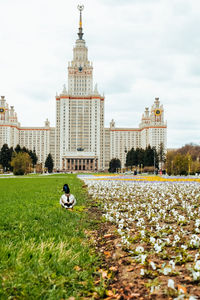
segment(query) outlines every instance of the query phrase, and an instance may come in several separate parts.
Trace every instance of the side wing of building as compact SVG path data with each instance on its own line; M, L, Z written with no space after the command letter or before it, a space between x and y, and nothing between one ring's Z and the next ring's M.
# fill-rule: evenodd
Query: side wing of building
M122 167L126 166L125 165L127 152L133 148L141 148L146 149L148 146L155 147L158 151L161 144L162 144L166 152L167 146L167 125L164 119L164 111L163 107L160 103L159 98L155 98L154 104L152 105L150 113L148 108L145 108L145 111L142 117L141 123L139 124L139 128L117 128L113 119L110 123L110 128L105 128L105 167L107 170L109 166L109 162L112 158L116 158L120 159Z

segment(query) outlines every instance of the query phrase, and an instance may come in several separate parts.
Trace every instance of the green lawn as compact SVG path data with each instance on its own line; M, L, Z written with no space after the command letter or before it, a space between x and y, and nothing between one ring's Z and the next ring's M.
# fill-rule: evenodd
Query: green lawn
M15 178L0 178L0 185L0 282L0 299L67 299L71 296L75 296L77 300L84 296L89 296L92 300L92 292L96 289L94 286L94 274L99 264L99 260L97 256L91 249L84 233L91 225L86 213L81 210L86 204L87 196L82 187L82 182L77 179L75 175L62 175L51 176L30 176ZM59 200L62 193L62 187L64 183L68 183L77 200L77 205L75 211L66 211L60 207ZM98 291L101 291L101 287L97 287Z

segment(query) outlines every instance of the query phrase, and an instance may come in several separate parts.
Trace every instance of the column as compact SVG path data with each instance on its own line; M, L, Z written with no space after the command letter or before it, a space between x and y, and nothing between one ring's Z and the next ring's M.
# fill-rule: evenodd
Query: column
M76 160L74 158L73 163L73 170L75 170Z
M64 169L64 157L62 160L62 169Z
M91 164L91 159L89 159L89 169L91 172L91 168L92 162Z
M77 160L77 170L79 170L79 157Z
M70 170L72 170L72 161L70 157Z
M95 171L95 159L93 159L93 171Z
M66 157L66 170L68 170L68 159Z
M98 171L98 159L96 159L96 167Z

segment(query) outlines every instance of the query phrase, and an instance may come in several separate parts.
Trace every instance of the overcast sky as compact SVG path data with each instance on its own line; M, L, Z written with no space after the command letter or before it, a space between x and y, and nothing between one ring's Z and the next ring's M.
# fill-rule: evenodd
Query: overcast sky
M117 127L138 127L144 109L152 105L155 97L159 97L165 109L165 118L168 124L168 148L179 147L187 143L200 143L200 0L194 0L40 0L0 0L0 95L5 95L9 105L14 105L22 126L43 126L45 119L49 118L51 125L55 127L55 94L62 92L63 84L67 83L67 71L68 61L72 60L72 50L77 38L79 13L77 9L78 4L84 4L83 19L84 38L89 49L89 60L93 62L94 70L94 83L98 83L100 93L105 93L105 125L107 126L113 117Z

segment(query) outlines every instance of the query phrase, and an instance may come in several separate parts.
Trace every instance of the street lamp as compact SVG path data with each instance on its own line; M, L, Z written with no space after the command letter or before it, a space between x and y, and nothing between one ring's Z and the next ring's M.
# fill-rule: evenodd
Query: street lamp
M154 153L154 176L155 174L155 148L153 149Z
M125 171L126 173L126 159L127 153L127 149L126 146L124 151L125 153L125 164L124 162Z
M190 175L191 171L191 165L190 164L191 156L189 154L188 159L188 175Z
M171 172L173 176L173 163L174 163L172 159L171 164Z

